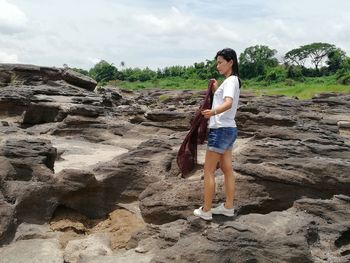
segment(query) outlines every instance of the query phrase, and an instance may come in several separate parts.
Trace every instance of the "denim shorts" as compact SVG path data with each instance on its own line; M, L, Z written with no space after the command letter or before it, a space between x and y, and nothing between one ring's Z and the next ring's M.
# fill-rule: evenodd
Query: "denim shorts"
M222 154L227 150L233 149L232 148L234 143L237 137L237 128L235 127L220 127L222 128L217 128L209 129L208 138L208 150L216 152Z

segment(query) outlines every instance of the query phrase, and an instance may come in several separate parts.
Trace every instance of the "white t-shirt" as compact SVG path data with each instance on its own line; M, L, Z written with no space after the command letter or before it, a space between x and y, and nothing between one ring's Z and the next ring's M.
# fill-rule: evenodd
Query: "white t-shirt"
M224 112L210 117L208 126L209 128L232 127L236 127L235 116L237 111L240 92L239 85L239 81L237 76L232 75L227 78L224 81L217 89L214 94L213 100L212 109L224 103L224 97L230 97L233 99L232 106L230 109Z

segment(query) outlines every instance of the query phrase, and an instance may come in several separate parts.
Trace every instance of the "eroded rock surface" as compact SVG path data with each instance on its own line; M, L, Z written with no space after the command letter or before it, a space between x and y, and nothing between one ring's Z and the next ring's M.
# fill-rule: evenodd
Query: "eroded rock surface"
M95 89L96 82L71 70L24 65L0 64L0 245L0 262L114 262L350 262L350 94L322 94L306 101L280 96L257 97L243 91L237 116L239 135L233 153L233 164L236 177L235 207L238 213L233 219L215 216L213 222L207 223L192 216L193 209L201 205L203 184L202 175L205 144L198 147L198 166L191 176L182 178L176 164L176 153L190 126L190 122L204 96L205 91L177 91L153 90L131 91L109 87ZM214 202L218 203L224 200L222 171L216 170L217 191Z

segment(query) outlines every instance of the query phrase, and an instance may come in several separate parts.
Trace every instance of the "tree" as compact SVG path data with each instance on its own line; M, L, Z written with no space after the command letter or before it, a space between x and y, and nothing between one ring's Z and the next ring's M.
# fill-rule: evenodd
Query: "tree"
M124 79L131 82L138 81L146 81L154 79L157 77L157 72L153 71L147 67L145 69L135 68L128 68L124 69L121 73L123 74L123 79L120 80L124 80Z
M306 45L301 47L307 55L311 60L311 64L312 62L315 66L316 71L318 71L319 65L322 61L323 60L327 57L329 53L335 49L335 46L327 43L311 43L313 44Z
M111 80L113 80L117 78L118 72L117 68L112 64L111 64L104 60L99 61L94 67L89 70L89 76L93 78L98 82L103 83L103 84Z
M278 51L271 49L267 46L261 45L255 45L257 46L252 46L245 49L243 53L241 53L239 57L240 65L240 74L242 78L251 78L259 76L263 76L265 74L265 70L269 67L274 67L278 65L278 60L274 57Z
M328 59L326 63L328 66L328 71L332 73L334 73L339 69L341 68L346 58L346 53L342 50L338 48L337 49L331 50L328 54Z
M194 66L194 67L196 71L197 76L201 79L205 79L207 74L206 73L205 63L204 62L196 63L195 61Z
M299 66L304 66L305 60L309 59L311 63L315 66L315 70L318 71L319 67L323 60L325 60L330 53L336 49L334 45L326 43L316 42L317 43L313 43L306 45L304 45L296 49L290 50L292 51L287 52L284 58L287 64L291 63L292 64L294 63Z
M156 77L156 72L155 72L147 67L144 69L142 69L139 75L139 80L141 81L145 81L153 79Z
M303 67L307 58L308 55L306 51L301 48L297 48L290 51L285 54L284 59L285 63L289 66L291 65L295 65L295 64L300 67Z
M218 71L217 70L217 64L215 59L211 60L206 60L207 74L207 79L213 78L217 78L221 76L220 75Z

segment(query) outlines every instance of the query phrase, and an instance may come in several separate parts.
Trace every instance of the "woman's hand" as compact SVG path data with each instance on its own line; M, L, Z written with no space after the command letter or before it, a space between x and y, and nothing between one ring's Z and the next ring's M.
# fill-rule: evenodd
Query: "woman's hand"
M205 110L201 112L203 116L207 119L208 119L215 114L214 113L212 110L206 109L208 110Z

